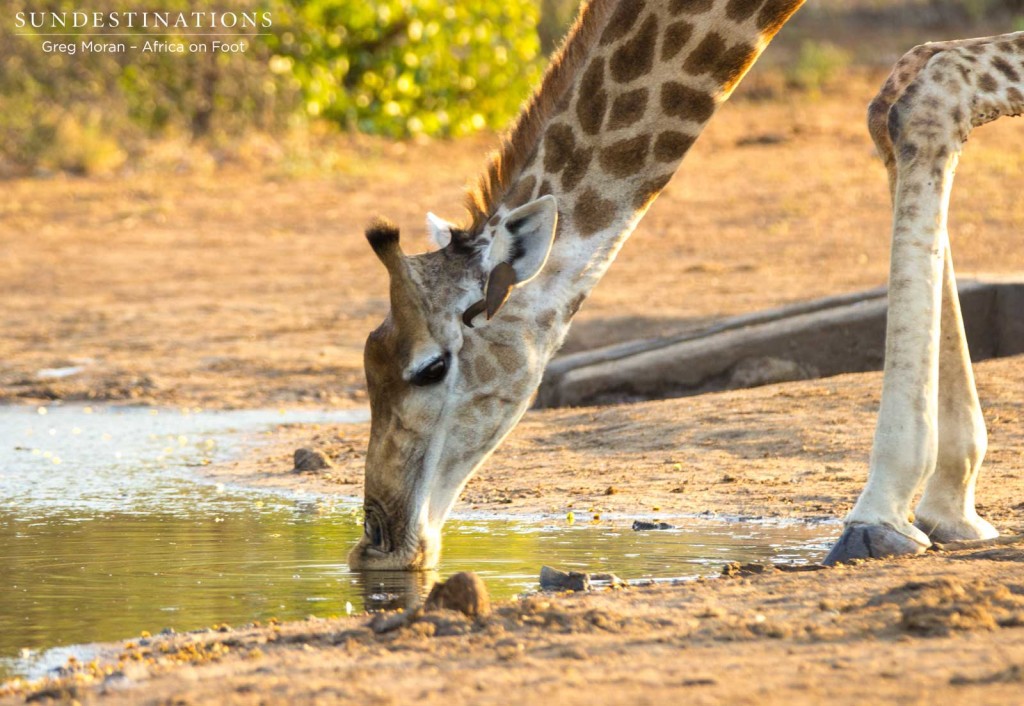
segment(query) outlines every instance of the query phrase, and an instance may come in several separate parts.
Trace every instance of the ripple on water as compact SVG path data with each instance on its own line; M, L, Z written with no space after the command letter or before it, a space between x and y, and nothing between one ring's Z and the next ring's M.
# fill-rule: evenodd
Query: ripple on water
M401 604L425 588L436 573L354 573L343 560L361 532L358 507L328 497L229 488L196 477L194 465L225 460L255 443L257 434L280 423L336 423L365 420L366 412L280 412L261 410L186 413L142 408L64 407L0 409L0 557L4 566L0 588L0 676L33 675L78 653L48 650L54 647L118 639L168 628L184 631L219 623L242 624L275 616L284 619L334 615ZM726 561L802 561L821 556L835 527L696 521L684 530L632 533L626 521L569 527L557 521L453 520L446 528L442 574L471 569L482 575L497 599L535 588L540 564L592 571L612 571L625 578L694 576L713 572Z

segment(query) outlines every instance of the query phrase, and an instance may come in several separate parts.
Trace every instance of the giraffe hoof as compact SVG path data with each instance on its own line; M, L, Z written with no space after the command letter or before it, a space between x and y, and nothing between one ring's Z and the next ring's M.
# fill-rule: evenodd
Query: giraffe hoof
M859 559L880 558L923 553L927 547L912 539L885 525L856 523L846 526L843 533L824 560L824 565L832 565L846 563Z
M965 517L952 519L932 520L926 517L918 516L914 523L916 527L926 533L933 542L946 543L954 541L973 540L986 540L998 537L999 533L988 521L976 515L972 517Z

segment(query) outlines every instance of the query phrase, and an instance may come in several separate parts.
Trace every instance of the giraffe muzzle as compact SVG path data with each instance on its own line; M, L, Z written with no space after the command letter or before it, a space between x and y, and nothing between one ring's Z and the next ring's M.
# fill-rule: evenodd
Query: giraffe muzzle
M383 553L391 553L393 545L386 518L382 510L377 505L371 504L365 507L364 535L370 546Z

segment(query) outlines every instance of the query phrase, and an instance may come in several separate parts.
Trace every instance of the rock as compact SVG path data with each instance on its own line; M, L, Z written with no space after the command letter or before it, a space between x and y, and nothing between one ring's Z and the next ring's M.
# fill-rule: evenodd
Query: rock
M376 613L371 619L368 625L375 634L381 634L389 632L405 626L410 622L411 616L404 612Z
M460 572L450 577L447 581L434 584L424 604L424 611L450 610L459 612L470 617L482 617L490 614L491 608L488 591L484 583L477 574L470 572Z
M627 581L619 577L613 573L593 573L588 575L592 582L597 582L606 583L613 588L624 587L629 585Z
M755 563L745 563L733 562L723 566L721 576L726 577L745 577L762 574L773 569L774 566Z
M540 585L542 590L581 591L587 591L591 590L590 574L575 572L566 572L547 566L542 566L540 574Z
M653 522L637 520L633 522L632 529L635 531L658 530L664 530L675 529L675 526L664 522Z
M294 453L294 472L308 472L324 470L332 468L332 464L324 453L308 448L299 448Z

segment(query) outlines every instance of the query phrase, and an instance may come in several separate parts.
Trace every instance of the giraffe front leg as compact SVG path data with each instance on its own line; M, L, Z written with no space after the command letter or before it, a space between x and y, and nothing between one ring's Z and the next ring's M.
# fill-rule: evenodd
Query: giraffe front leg
M935 471L929 479L916 510L915 525L935 541L943 542L967 539L990 539L999 535L992 525L977 514L974 501L975 486L987 445L987 433L976 389L961 312L950 250L947 243L944 261L939 366L938 423L938 450Z
M846 520L844 532L825 560L828 565L857 559L921 553L931 544L928 536L910 522L911 502L921 483L934 471L938 449L938 393L940 322L944 253L946 242L946 211L956 153L936 145L905 144L897 148L899 177L895 200L883 388L866 486Z
M910 504L920 484L934 469L937 452L937 399L939 314L941 299L941 253L936 257L923 239L902 243L898 233L893 245L882 396L871 455L868 481L853 509L846 519L843 533L823 563L832 564L858 559L921 553L931 544L928 536L910 522Z

